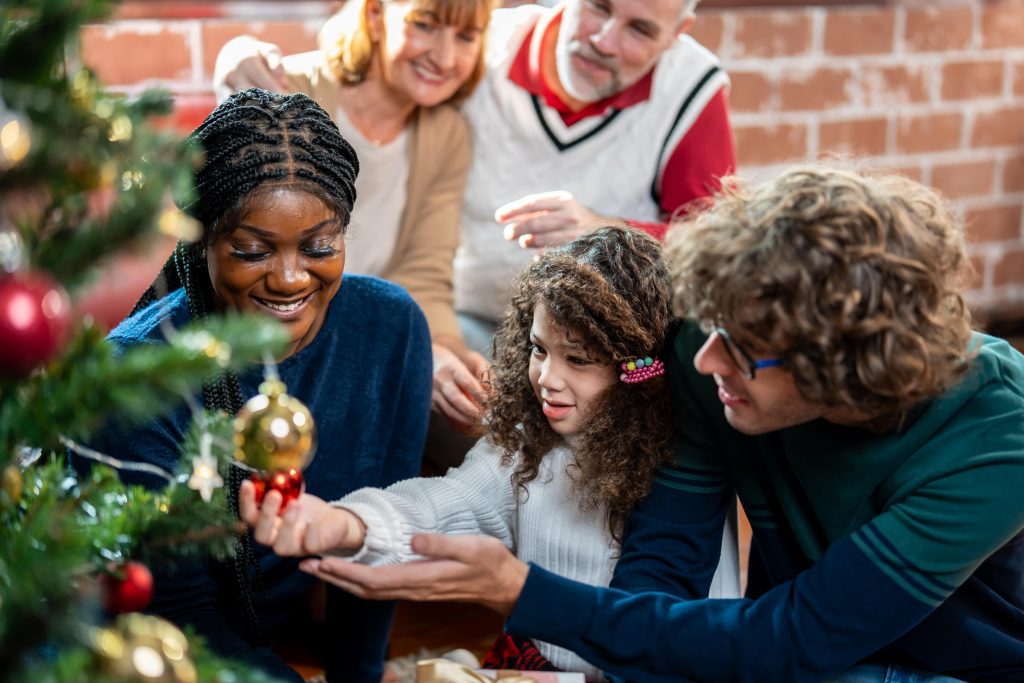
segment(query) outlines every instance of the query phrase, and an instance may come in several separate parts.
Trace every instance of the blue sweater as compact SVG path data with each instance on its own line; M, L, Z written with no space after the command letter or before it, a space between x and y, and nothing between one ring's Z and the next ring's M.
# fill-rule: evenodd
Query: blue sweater
M428 329L419 307L399 287L375 278L346 275L317 336L310 344L277 366L289 393L303 401L312 412L318 429L318 449L304 473L307 491L330 501L362 487L382 487L418 474L430 405L432 362ZM223 568L207 562L184 563L172 572L158 572L152 610L180 624L191 624L220 654L248 661L281 676L295 675L261 645L273 640L275 630L306 605L304 596L316 580L297 569L297 560L277 556L254 542L262 583L261 590L252 595L260 622L257 632L249 630L238 600L237 580ZM326 633L329 680L379 682L393 607L392 603L363 601L330 587ZM173 471L180 456L178 448L192 418L186 406L141 428L110 427L92 442L97 449L121 458L141 460ZM120 348L140 343L162 343L161 320L167 318L178 328L189 321L185 290L178 290L121 323L109 336ZM239 377L245 399L255 395L263 374L260 367ZM162 487L163 481L144 475L123 476L128 481Z
M876 435L819 420L756 437L741 435L726 423L713 379L697 374L691 362L704 337L689 325L678 334L670 375L683 417L676 463L659 471L651 495L631 521L611 589L579 585L532 566L521 597L508 622L509 631L566 646L615 675L634 681L817 681L864 661L885 661L973 681L1024 681L1024 358L1003 341L977 335L978 354L967 377L947 393L915 410L901 431ZM754 532L748 600L704 600L724 516L734 489L745 507Z

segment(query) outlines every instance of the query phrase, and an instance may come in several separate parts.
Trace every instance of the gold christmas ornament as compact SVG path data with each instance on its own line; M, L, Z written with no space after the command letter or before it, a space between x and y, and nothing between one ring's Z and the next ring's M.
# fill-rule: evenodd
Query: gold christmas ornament
M301 471L311 460L316 448L316 429L311 413L302 402L285 393L286 386L277 379L268 379L260 385L259 393L245 404L234 421L234 440L236 447L235 458L252 469L267 472L293 469Z
M188 652L188 641L183 632L169 622L158 617L135 613L120 616L112 628L97 628L92 635L92 646L102 663L104 670L117 681L153 681L157 683L197 683L197 672Z
M14 465L8 465L3 469L2 476L2 484L0 486L13 505L17 505L21 499L23 488L23 479L20 470Z

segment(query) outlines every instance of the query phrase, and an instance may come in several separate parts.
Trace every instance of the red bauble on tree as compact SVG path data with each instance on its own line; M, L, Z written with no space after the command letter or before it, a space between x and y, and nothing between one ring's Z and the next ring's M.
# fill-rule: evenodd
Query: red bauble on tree
M47 275L37 272L18 272L11 274L0 275L0 375L17 379L26 377L35 369L50 360L62 349L67 338L71 320L71 306L67 295L63 288Z
M104 608L109 612L116 614L139 611L147 606L152 598L153 590L153 578L151 573L145 565L137 562L128 562L123 565L114 569L112 574L102 575L101 582Z

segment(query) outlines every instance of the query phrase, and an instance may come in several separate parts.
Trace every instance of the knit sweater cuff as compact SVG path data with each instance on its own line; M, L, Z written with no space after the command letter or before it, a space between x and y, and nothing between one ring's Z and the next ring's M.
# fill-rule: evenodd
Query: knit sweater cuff
M345 550L332 553L354 562L373 566L406 562L420 557L411 552L410 546L412 535L401 517L390 507L352 501L353 494L349 494L344 502L338 501L330 503L334 507L344 509L356 515L363 521L365 528L364 545L355 551Z

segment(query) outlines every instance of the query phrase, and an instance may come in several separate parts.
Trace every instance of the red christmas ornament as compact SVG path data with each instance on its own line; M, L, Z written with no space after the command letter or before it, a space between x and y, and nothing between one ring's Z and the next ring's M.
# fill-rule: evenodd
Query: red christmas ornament
M113 573L102 575L101 584L103 588L103 604L107 611L116 614L139 611L147 606L152 598L153 590L153 578L149 569L143 564L130 561L115 569Z
M63 348L71 323L71 306L67 295L63 288L48 276L39 272L19 272L0 276L0 375L15 379L25 378L36 368L52 359Z
M289 502L299 497L304 490L304 482L301 472L294 468L286 470L279 470L268 473L257 472L252 474L250 478L254 485L257 504L261 504L266 493L272 490L278 491L282 497L281 512L285 509Z

